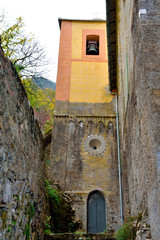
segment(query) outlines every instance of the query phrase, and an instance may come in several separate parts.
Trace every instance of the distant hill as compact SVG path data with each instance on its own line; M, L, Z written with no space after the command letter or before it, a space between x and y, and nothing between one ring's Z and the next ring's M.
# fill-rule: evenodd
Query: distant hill
M54 90L56 89L56 83L49 80L43 77L33 77L33 83L34 83L39 86L39 88L43 89L48 88L50 88Z

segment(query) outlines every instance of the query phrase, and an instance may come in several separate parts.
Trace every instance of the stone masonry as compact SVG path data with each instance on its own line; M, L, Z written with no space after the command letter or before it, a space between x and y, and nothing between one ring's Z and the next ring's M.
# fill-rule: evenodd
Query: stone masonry
M160 234L160 159L160 74L159 70L160 62L160 4L158 0L152 1L139 0L137 1L125 0L127 1L117 1L117 15L118 57L118 71L117 75L119 112L120 124L120 137L121 147L122 169L123 189L124 211L124 216L127 217L129 213L134 216L140 212L144 212L146 217L146 223L151 226L151 236L153 240L160 240Z
M54 122L51 158L49 169L49 177L56 185L60 186L65 193L69 195L73 202L73 208L75 209L76 217L81 223L81 231L87 231L87 201L89 193L96 189L104 193L106 203L107 227L106 226L107 231L114 231L119 223L119 192L117 187L118 183L117 156L116 133L115 117L98 118L74 117L56 117ZM92 152L92 148L87 149L87 145L88 135L95 140L95 136L101 136L102 140L105 139L104 146L104 153L96 155Z
M0 49L0 130L0 240L15 239L21 239L19 240L29 239L30 234L32 235L32 239L43 239L43 210L44 206L43 201L43 194L42 190L44 165L42 161L42 136L37 122L34 117L33 111L27 98L25 91L16 71L10 61L4 57L2 49Z

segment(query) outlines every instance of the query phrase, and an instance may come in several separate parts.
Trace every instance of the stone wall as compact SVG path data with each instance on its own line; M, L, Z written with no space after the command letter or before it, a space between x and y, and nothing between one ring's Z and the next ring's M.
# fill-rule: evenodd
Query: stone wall
M119 107L120 129L121 150L122 162L123 195L124 205L124 213L126 218L130 213L132 217L140 212L146 212L146 221L151 227L151 231L152 239L156 240L160 239L160 186L159 182L160 178L160 94L160 74L159 70L160 60L160 49L159 45L160 39L160 20L159 1L145 0L127 0L123 1L117 1L117 8L118 58L118 72L117 76L118 82L118 99Z
M4 240L11 239L29 239L30 234L32 235L32 239L43 239L43 207L44 209L43 200L44 197L43 192L43 174L44 164L42 161L42 141L43 139L37 122L34 117L33 110L31 107L22 84L12 64L5 58L1 48L0 51L0 130L0 216L0 239Z
M73 202L73 207L75 211L76 219L82 223L81 230L87 232L87 203L89 194L96 190L100 191L104 197L106 205L106 229L109 231L115 231L120 223L120 213L118 175L117 153L116 134L116 116L100 117L87 117L83 116L79 117L73 116L56 116L54 121L53 132L54 132L52 140L51 156L49 170L49 177L53 182L61 187L63 191L70 196ZM99 150L98 145L96 150L92 149L89 142L94 142L101 141L102 152L98 152Z

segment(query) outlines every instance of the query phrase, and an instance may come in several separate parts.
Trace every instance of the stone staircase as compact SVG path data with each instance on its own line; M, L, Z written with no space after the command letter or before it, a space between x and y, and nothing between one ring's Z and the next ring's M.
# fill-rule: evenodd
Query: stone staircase
M63 233L59 234L51 234L49 235L45 234L44 239L45 240L115 240L115 239L112 234L106 234L108 233L102 234L83 234L67 233Z

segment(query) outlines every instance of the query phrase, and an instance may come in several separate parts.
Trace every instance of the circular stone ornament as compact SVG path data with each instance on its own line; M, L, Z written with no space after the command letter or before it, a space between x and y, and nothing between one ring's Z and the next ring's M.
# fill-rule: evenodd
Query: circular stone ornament
M87 137L84 142L84 146L86 151L90 154L95 156L99 156L99 155L103 154L103 153L106 149L106 142L104 138L105 137L103 137L99 135L91 135Z

